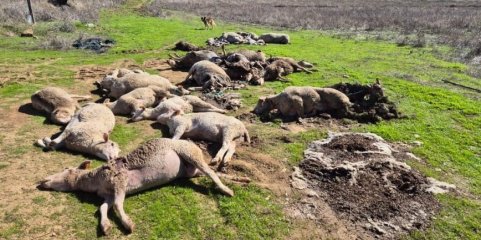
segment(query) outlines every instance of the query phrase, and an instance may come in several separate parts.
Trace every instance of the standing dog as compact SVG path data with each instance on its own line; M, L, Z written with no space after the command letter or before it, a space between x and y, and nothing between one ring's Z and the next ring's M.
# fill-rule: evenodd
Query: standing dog
M209 17L201 17L201 19L205 26L205 29L214 29L214 28L216 25L214 19L215 18Z

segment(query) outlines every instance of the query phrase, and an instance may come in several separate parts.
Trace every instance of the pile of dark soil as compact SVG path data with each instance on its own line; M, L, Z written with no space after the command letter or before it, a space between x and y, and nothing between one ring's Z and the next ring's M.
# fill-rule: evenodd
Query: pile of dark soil
M329 87L339 90L345 94L346 94L354 105L352 106L351 110L355 113L352 118L360 122L378 122L384 119L386 120L403 117L401 113L397 109L396 105L392 102L388 100L388 97L384 95L384 92L380 84L378 83L364 85L357 83L352 84L350 83L339 83Z
M105 52L111 47L115 44L115 41L111 39L104 39L96 37L97 38L92 38L82 39L82 38L75 40L72 46L78 49L86 49L94 51L97 53L101 53Z
M299 165L308 187L326 199L324 199L339 217L348 221L359 227L364 228L371 236L387 239L397 238L402 235L412 231L427 228L434 214L438 212L440 206L431 190L435 183L407 165L401 160L406 152L396 150L381 138L373 134L344 133L336 134L331 134L327 140L312 142L304 154L304 159Z

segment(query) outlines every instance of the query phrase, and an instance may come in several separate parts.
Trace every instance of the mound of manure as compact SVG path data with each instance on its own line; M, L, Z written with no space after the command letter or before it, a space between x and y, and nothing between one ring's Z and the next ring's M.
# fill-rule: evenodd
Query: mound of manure
M434 196L435 193L445 192L454 186L425 177L401 160L413 155L402 150L397 150L377 135L368 133L340 133L336 134L330 133L327 139L320 141L313 141L304 153L304 158L299 167L307 187L323 198L338 217L366 230L366 232L374 237L387 239L398 238L402 235L412 231L426 228L430 224L432 217L440 210L440 205Z

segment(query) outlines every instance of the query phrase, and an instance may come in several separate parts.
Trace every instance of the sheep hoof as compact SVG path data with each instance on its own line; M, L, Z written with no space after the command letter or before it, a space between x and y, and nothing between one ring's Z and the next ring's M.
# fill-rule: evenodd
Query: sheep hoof
M101 224L101 228L104 235L106 235L106 236L110 234L112 228L112 224L109 222L105 222Z
M209 165L218 165L216 164L220 161L219 160L218 158L214 158L210 161Z
M230 197L233 197L234 195L234 194L233 190L232 190L227 187L223 187L221 190L224 194Z
M38 139L35 143L35 145L42 148L46 148L46 146L43 140L44 139Z
M133 232L135 228L135 224L132 222L133 221L129 219L126 225L124 226L129 234Z

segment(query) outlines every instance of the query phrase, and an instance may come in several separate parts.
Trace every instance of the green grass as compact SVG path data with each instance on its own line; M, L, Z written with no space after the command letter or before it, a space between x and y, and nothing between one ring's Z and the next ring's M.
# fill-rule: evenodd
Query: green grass
M290 75L291 82L269 82L263 87L251 87L241 91L247 109L251 109L257 101L258 96L278 92L291 85L327 86L341 81L368 83L380 78L388 95L409 118L372 124L361 125L353 130L373 132L390 141L410 142L416 140L422 141L423 145L414 149L414 153L426 160L425 164L414 164L417 168L427 175L456 184L462 193L458 195L451 194L438 196L444 208L434 221L433 226L426 231L413 233L409 238L420 239L478 239L481 231L481 202L474 197L481 195L481 101L471 92L443 84L441 80L446 79L481 89L481 81L466 75L466 65L439 59L433 53L436 49L429 48L415 49L378 41L359 41L335 38L316 31L288 31L292 40L291 45L270 45L261 48L269 55L287 56L314 62L319 71L309 75L302 73ZM138 226L133 238L196 239L249 239L280 238L288 236L288 230L296 227L288 224L275 197L265 190L254 187L234 187L237 196L228 199L214 190L210 180L202 178L201 180L183 181L130 197L126 201L126 209ZM167 19L145 17L123 10L121 14L109 11L103 13L96 30L80 29L91 34L98 34L116 39L117 45L104 55L75 50L69 51L23 50L43 40L0 37L0 46L3 52L0 56L0 64L10 66L31 66L40 73L33 81L10 83L0 89L1 101L9 103L28 98L31 93L45 85L54 84L69 86L74 84L72 68L81 65L107 65L127 58L139 63L151 58L165 58L168 53L166 48L181 38L200 45L209 37L218 36L222 31L243 30L259 32L273 31L267 28L220 23L217 29L212 31L196 30L202 27L200 21L175 17ZM261 150L276 157L285 157L292 164L298 163L308 142L326 136L326 129L287 135L292 143L283 143L277 139L285 134L277 123L269 125L257 124L250 128L252 135L257 135L265 141ZM86 239L96 235L97 218L93 217L100 200L91 197L81 198L71 195L68 202L71 206L67 213L72 219L71 226L75 231L76 237ZM136 125L117 124L111 138L119 143L122 149L131 147L132 142L139 142L145 138ZM21 228L21 224L16 224L0 236L14 236ZM19 156L26 150L22 145L12 155ZM125 50L141 50L135 54L126 54ZM114 236L123 235L119 229L114 229Z

